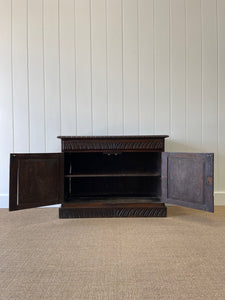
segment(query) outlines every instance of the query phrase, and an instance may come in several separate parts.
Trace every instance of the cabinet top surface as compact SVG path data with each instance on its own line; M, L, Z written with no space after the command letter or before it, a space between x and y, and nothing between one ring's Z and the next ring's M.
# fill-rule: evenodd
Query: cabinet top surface
M166 135L134 135L136 136L130 135L127 136L123 135L119 135L115 136L57 136L57 138L64 139L91 139L89 140L98 139L145 139L166 138L170 136Z

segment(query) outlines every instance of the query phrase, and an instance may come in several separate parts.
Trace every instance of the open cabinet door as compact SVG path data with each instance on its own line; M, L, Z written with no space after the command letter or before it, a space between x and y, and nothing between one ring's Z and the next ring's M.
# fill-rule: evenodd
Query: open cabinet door
M64 153L46 153L42 154L10 154L10 184L9 207L10 211L41 206L57 204L62 203L64 195Z
M213 212L214 210L213 185L214 159L214 154L210 153L172 153L162 152L162 202L192 208Z

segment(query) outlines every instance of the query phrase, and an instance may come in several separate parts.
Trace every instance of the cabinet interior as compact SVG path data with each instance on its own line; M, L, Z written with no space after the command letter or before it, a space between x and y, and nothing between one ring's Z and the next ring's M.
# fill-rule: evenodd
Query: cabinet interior
M153 202L160 201L161 193L161 152L124 152L112 154L110 153L93 152L91 153L65 153L64 162L64 172L65 176L64 181L65 202L89 201L95 199L98 201L106 203L112 201L123 201L136 202L138 197L140 202Z

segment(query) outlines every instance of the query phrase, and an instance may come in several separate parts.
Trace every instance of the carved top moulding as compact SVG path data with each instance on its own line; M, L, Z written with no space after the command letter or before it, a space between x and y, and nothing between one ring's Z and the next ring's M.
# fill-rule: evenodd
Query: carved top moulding
M99 152L114 153L121 152L144 151L164 151L164 139L168 137L168 135L148 135L143 136L139 135L140 136L58 136L62 142L62 152Z

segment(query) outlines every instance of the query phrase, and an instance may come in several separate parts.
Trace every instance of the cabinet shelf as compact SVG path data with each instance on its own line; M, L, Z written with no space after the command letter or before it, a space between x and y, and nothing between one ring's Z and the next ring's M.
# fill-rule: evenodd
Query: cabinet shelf
M65 178L78 178L95 177L159 177L162 175L158 172L145 172L129 173L125 173L127 172L121 173L116 172L114 173L100 173L76 174L67 174L66 173Z

